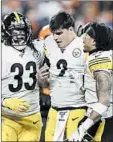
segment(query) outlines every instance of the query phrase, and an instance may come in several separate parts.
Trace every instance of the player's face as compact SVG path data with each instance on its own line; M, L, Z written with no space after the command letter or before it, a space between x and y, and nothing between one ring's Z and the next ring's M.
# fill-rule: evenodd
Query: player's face
M24 43L26 39L26 35L24 30L18 30L14 29L13 31L12 29L12 36L13 40L16 45L20 45L24 44Z
M26 42L26 34L24 30L22 29L16 30L18 29L14 29L11 31L12 37L12 45L19 50L23 50L25 48Z
M57 30L53 33L53 37L57 44L59 48L65 48L70 42L70 34L71 34L69 29L58 29L60 30Z
M89 35L85 33L83 36L82 34L84 46L84 52L89 52L93 50L95 46L95 44L94 39L89 36Z

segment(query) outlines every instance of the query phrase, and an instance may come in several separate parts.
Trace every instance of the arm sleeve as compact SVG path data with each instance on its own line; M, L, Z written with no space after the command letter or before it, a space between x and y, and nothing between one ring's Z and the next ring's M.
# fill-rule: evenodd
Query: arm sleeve
M96 58L92 60L89 61L89 68L91 72L92 73L96 71L102 70L107 71L109 72L112 68L112 62L110 58L108 57L99 57L101 58Z

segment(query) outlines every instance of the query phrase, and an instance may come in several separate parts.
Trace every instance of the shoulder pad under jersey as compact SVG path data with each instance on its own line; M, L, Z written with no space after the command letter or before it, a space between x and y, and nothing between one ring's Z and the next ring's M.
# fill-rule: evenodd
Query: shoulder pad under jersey
M90 56L89 60L90 58L89 63L89 68L91 72L97 71L100 70L111 70L112 68L112 53L111 52L113 51L100 51L95 53L94 53Z

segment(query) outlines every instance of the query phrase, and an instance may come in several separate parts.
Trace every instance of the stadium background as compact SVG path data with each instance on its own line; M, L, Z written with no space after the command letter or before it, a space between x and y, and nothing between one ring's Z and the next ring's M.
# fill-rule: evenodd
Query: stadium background
M48 25L50 20L53 15L60 11L65 11L69 13L74 17L75 21L75 32L79 26L79 25L83 25L88 22L95 21L103 22L110 27L113 28L113 1L81 1L69 0L63 1L65 0L60 0L52 1L54 0L49 1L39 0L2 0L1 3L1 18L2 20L3 16L9 12L14 11L20 12L24 14L30 21L32 25L33 33L33 39L39 38L39 34L42 28L46 25ZM45 125L47 117L48 110L50 106L50 96L48 95L41 94L41 102L40 100L41 106L41 110L44 124L42 133L41 140L42 142L44 139L44 133Z

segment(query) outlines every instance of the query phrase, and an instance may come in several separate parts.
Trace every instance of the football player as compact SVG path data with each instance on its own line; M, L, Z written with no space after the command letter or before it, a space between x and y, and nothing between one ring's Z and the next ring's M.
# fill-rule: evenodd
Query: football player
M82 141L84 136L87 132L95 123L101 119L102 122L100 123L95 135L94 140L97 141L113 141L113 96L112 92L113 84L112 75L113 70L112 66L113 62L112 63L113 37L113 31L104 24L102 23L92 22L94 23L89 23L81 29L81 35L83 36L84 46L84 52L89 52L89 55L87 63L90 72L96 83L96 92L98 100L97 102L92 104L92 110L87 119L80 125L75 133L71 136L69 140L80 141Z
M40 139L41 130L42 126L42 122L40 113L39 96L39 83L44 87L44 84L40 82L38 83L38 74L40 67L41 67L45 57L44 50L43 41L38 41L36 40L32 41L31 38L32 34L31 25L26 17L22 14L18 12L12 12L10 13L4 17L2 24L3 39L2 48L2 141L39 141ZM43 77L43 79L48 78L49 72L47 72L48 68L47 66L43 66L43 71L45 70L46 72Z
M84 94L84 70L85 72L84 59L85 55L83 51L83 42L82 38L77 37L77 36L74 30L74 21L70 14L63 12L61 12L54 16L53 16L50 22L50 29L52 33L52 35L46 38L45 41L46 55L48 58L50 62L50 71L51 73L49 81L50 85L51 107L49 112L48 117L45 134L45 141L63 141L63 138L69 138L73 132L77 129L78 123L82 120L86 113L87 106L86 105Z

